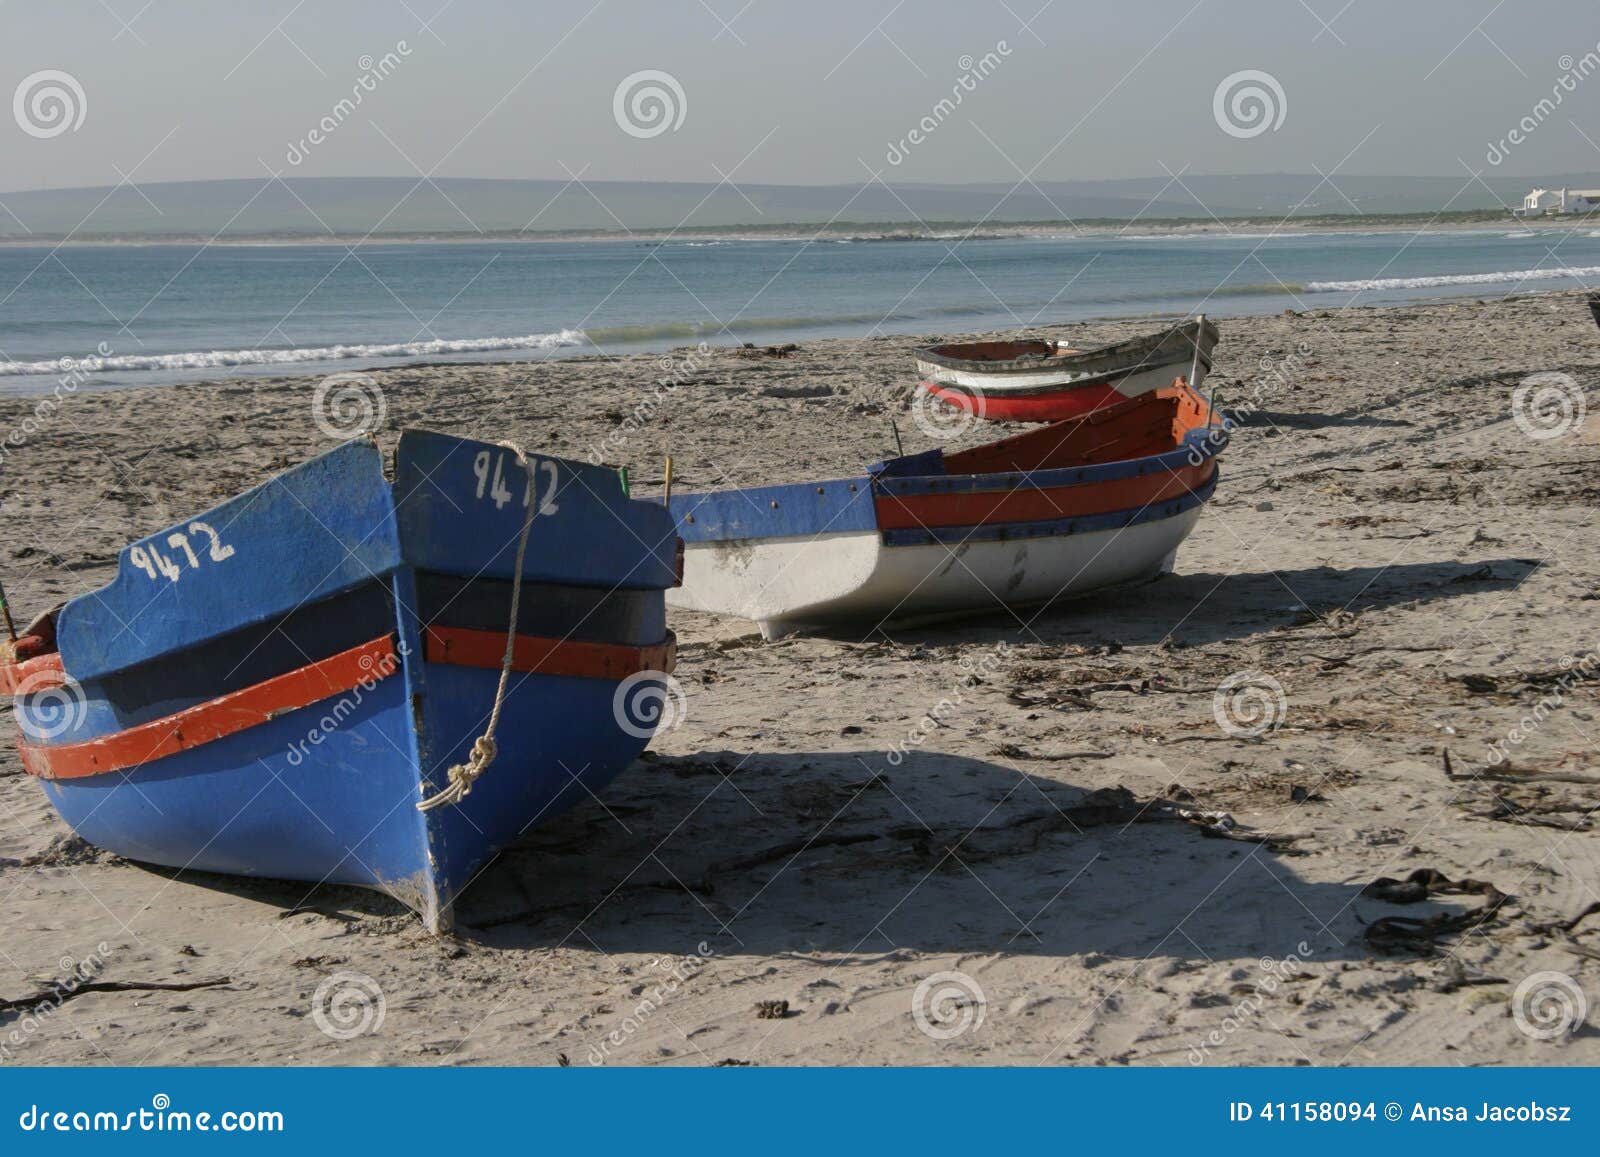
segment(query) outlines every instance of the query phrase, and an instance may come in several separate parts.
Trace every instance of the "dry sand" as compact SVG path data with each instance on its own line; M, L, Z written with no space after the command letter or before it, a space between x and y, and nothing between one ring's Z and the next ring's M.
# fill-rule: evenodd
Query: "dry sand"
M605 796L538 831L500 859L462 903L460 936L437 941L388 899L361 891L153 870L75 845L6 744L0 775L0 998L17 997L105 942L104 981L227 981L212 988L81 992L11 1046L17 1064L591 1064L1600 1064L1600 1031L1536 1040L1511 1015L1516 986L1538 972L1564 973L1600 1002L1600 914L1564 927L1600 897L1597 686L1561 666L1599 645L1600 337L1575 294L1228 320L1216 378L1226 403L1262 396L1224 461L1222 486L1166 579L1044 612L1000 612L965 623L761 644L747 623L676 614L688 716ZM330 445L311 420L312 380L300 378L74 395L3 463L4 577L16 606L33 610L107 580L123 543L211 504ZM611 444L647 493L669 449L686 488L839 474L892 451L891 417L911 450L930 444L909 418L911 338L807 342L791 356L695 356L644 427ZM386 437L414 423L584 457L648 395L660 358L385 369ZM1446 895L1403 906L1361 892L1371 881L1424 869L1488 883L1511 897L1479 925L1379 951L1364 934L1378 917L1473 913L1492 895ZM1597 413L1559 438L1532 438L1512 419L1513 388L1535 370L1573 374ZM372 977L385 996L382 1028L345 1041L323 1034L309 1013L323 978L352 970ZM1285 692L1277 727L1256 738L1229 735L1214 718L1214 688L1244 671L1270 674ZM1184 821L1128 822L1129 810L1161 798L1230 813L1244 834L1282 836L1267 843L1215 839ZM1446 778L1483 772L1489 747L1537 712L1511 764L1547 774L1524 781ZM919 984L951 971L967 998L935 1000L931 1034L914 1017ZM1136 322L1073 327L1077 341L1112 340L1150 327ZM0 427L15 429L34 401L0 401Z

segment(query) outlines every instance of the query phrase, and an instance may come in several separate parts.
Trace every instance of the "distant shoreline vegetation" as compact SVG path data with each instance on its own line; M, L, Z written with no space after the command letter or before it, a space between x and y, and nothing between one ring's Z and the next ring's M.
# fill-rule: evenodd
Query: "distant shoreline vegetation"
M1095 218L993 222L962 220L930 220L914 226L901 222L832 222L823 226L801 222L727 226L703 225L632 230L448 231L321 234L295 231L219 235L146 232L0 235L0 245L23 247L210 244L225 245L295 246L415 243L546 243L596 241L655 244L684 240L699 241L819 240L869 243L933 240L991 240L1075 234L1098 235L1200 234L1225 236L1231 233L1265 230L1285 233L1384 229L1434 231L1466 227L1566 230L1594 226L1600 211L1554 218L1512 218L1502 209L1431 213L1318 214L1282 217L1271 214L1213 218Z

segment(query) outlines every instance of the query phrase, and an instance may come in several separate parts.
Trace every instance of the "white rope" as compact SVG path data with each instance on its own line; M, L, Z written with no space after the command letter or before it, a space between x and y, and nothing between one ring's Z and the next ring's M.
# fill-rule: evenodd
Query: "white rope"
M533 473L521 448L510 442L498 443L512 451L528 478L524 519L516 553L506 645L494 702L485 731L474 741L468 761L449 767L447 786L435 795L418 803L417 810L425 812L439 807L458 803L468 795L476 781L494 761L498 753L494 738L507 694L517 630L525 553L536 508Z

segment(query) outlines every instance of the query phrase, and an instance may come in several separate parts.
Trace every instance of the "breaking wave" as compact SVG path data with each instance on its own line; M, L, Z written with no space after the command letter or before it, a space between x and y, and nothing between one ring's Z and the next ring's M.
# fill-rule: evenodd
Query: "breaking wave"
M568 329L555 333L473 339L442 339L386 344L358 344L303 348L211 350L179 353L94 356L26 362L0 362L0 376L45 375L63 373L93 374L106 372L202 369L331 361L358 358L366 359L410 357L530 349L548 349L586 344L589 340L583 330Z
M1540 269L1483 273L1336 281L1313 281L1306 285L1307 292L1363 292L1380 290L1426 288L1460 285L1515 283L1526 281L1600 278L1600 266Z

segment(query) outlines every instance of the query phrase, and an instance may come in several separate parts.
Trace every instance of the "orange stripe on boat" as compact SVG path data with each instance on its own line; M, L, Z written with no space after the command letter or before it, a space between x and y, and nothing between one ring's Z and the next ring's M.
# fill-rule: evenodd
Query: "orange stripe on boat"
M230 736L280 715L387 677L398 669L399 660L392 637L385 635L309 665L159 719L106 736L78 743L47 746L18 742L22 761L28 773L48 780L85 777L134 767Z
M636 646L518 635L513 646L512 669L521 672L618 680L643 671L671 672L675 668L676 653L675 636L669 631L664 642L651 646ZM436 626L426 628L425 656L429 662L499 669L505 656L506 632Z
M66 680L59 654L54 652L14 662L0 664L0 694L15 695L35 692L61 686Z
M1016 488L1000 491L908 495L880 494L874 498L880 530L959 527L1018 522L1056 520L1146 507L1197 490L1203 485L1212 468L1208 462L1200 466L1107 482L1038 489L1030 488L1020 481Z

